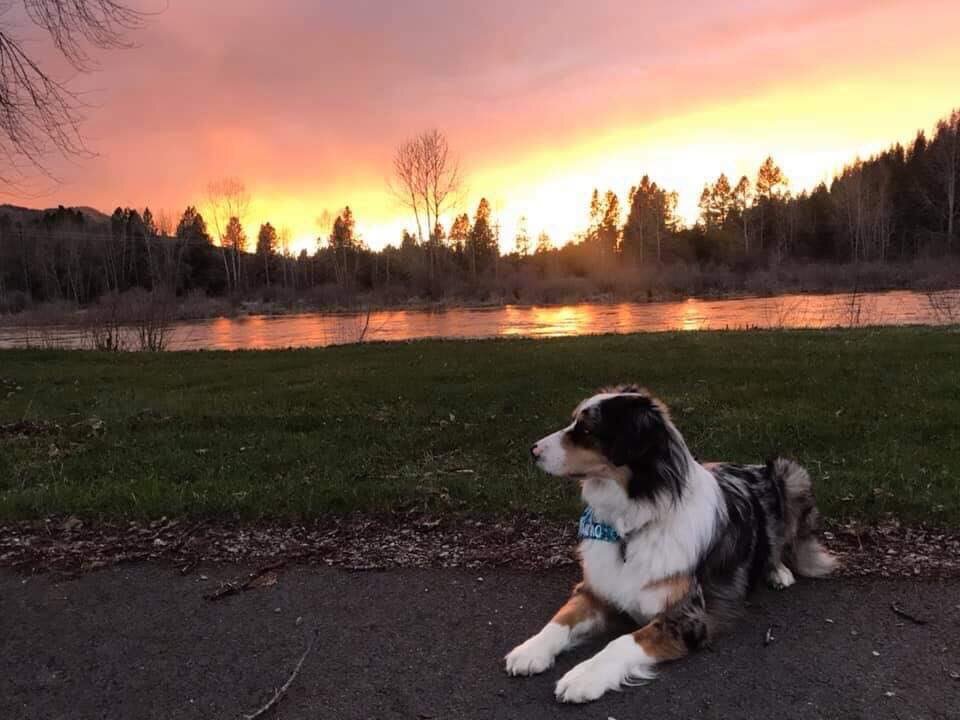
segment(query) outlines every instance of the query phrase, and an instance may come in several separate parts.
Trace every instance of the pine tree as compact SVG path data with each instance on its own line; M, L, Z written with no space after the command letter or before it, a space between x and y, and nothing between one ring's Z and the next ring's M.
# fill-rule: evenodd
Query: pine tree
M212 244L212 239L207 229L206 223L201 215L194 206L188 206L183 213L178 223L175 234L177 238L194 243Z
M264 280L266 285L270 287L270 268L274 263L277 251L278 238L276 229L268 222L261 225L257 237L256 254L264 271Z
M245 251L247 240L245 232L237 217L231 217L228 222L224 235L224 245L235 253L241 253Z
M771 217L776 209L776 204L781 198L788 186L788 181L780 168L774 162L772 157L768 156L759 169L756 181L756 201L759 211L759 243L761 252L764 246L767 227L775 218Z
M355 235L355 221L350 207L346 206L342 212L335 218L328 242L328 245L333 254L336 280L338 284L345 285L350 281L356 270L356 263L354 263L354 273L350 272L350 258L359 248L359 242Z
M542 255L547 253L553 249L552 242L547 232L545 231L541 231L537 238L535 253L538 255Z
M723 228L734 206L733 192L725 174L721 174L713 185L705 185L700 198L699 205L701 212L701 218L705 227L709 231Z
M455 218L450 228L449 239L450 244L455 253L461 254L465 251L470 235L471 229L471 225L469 217L466 213L462 213Z
M495 236L491 223L491 210L489 202L485 198L481 198L475 216L468 243L467 253L469 258L472 277L476 280L478 273L494 262L498 253Z
M608 190L604 197L602 216L597 239L600 245L601 257L601 262L606 258L611 258L619 249L620 231L620 205L618 196L612 190Z
M243 275L241 259L247 244L247 237L239 220L235 215L229 218L222 241L223 248L232 255L232 267L234 268L233 287L235 291L241 289L243 281L242 275Z

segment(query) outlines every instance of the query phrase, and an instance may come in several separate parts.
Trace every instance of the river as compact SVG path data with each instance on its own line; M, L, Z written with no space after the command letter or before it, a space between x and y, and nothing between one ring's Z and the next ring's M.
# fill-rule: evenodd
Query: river
M758 328L809 328L915 324L938 325L960 322L960 289L931 295L904 290L880 293L817 295L787 295L754 298L710 299L640 303L582 303L559 306L509 306L486 308L458 308L435 311L417 310L387 310L365 313L313 313L268 316L256 315L181 322L174 325L168 350L221 350L327 346L359 341L397 341L432 337L453 338L528 337L538 338L647 331L683 331ZM74 327L48 327L44 328L0 327L0 348L33 346L76 348L87 346L84 331Z

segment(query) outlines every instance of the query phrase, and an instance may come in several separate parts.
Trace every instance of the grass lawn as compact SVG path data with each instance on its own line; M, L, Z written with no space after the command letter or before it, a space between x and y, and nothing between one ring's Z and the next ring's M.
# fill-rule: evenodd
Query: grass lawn
M799 458L814 474L821 506L828 516L870 518L890 511L905 520L960 526L960 333L956 329L890 328L872 330L670 333L531 341L428 341L405 344L370 344L317 350L135 354L46 351L1 351L0 359L0 520L68 513L94 517L225 516L295 518L330 512L408 508L504 513L518 509L574 513L578 497L572 485L536 472L527 460L529 443L564 423L576 402L603 384L638 381L666 401L695 454L705 460L761 461L776 452Z

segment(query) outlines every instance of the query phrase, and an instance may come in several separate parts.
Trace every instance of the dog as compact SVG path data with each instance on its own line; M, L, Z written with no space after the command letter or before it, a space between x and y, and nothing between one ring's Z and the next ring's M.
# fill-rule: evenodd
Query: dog
M793 461L779 457L763 465L701 464L694 457L663 403L635 385L606 389L579 404L569 425L535 442L530 451L537 466L551 475L578 480L587 507L581 519L579 552L583 577L568 600L542 630L505 655L506 670L509 675L535 675L551 667L560 653L609 629L616 616L625 616L641 629L614 639L597 654L568 671L556 684L555 695L560 702L589 702L622 685L653 678L656 664L678 659L705 645L737 615L749 590L763 577L778 590L794 584L794 573L814 578L830 574L837 562L817 538L818 515L808 473Z

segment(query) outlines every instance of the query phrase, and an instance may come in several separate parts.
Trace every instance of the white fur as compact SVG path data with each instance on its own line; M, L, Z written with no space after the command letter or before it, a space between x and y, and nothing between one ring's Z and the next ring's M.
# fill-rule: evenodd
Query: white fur
M571 633L568 627L551 621L539 632L515 648L505 657L506 665L506 672L510 675L531 675L540 673L552 666L557 655L569 646Z
M573 628L551 621L539 632L512 650L506 657L506 670L509 675L532 675L542 672L553 665L555 658L561 653L575 646L581 641L603 627L604 623L601 616L595 616L578 623Z
M655 660L644 652L631 635L624 635L611 642L601 651L591 658L577 665L563 676L556 685L555 695L561 702L582 703L597 699L607 691L619 689L622 684L631 680L652 678L654 674L652 670Z
M725 510L720 489L712 474L686 451L688 472L682 496L677 502L666 498L658 502L634 502L617 480L603 475L603 466L598 467L598 475L582 477L582 498L592 507L595 520L613 526L621 536L628 539L626 562L622 561L620 544L594 540L584 540L579 547L586 585L602 599L638 619L650 618L663 610L670 591L667 587L647 589L651 585L670 577L692 572L712 539L718 519ZM564 438L576 422L543 438L534 445L533 452L539 466L550 474L562 476L567 474ZM616 394L602 393L585 400L577 409L574 416Z
M583 499L593 508L595 520L613 525L621 536L628 539L626 561L622 562L619 544L584 539L579 548L586 585L601 598L637 619L647 619L663 611L670 588L647 588L668 577L691 573L713 538L718 517L723 510L719 487L711 474L690 457L688 461L690 469L682 497L675 505L670 499L657 504L631 502L622 487L612 479L589 479L583 482Z
M791 586L795 583L795 577L789 568L782 564L772 570L768 576L768 580L771 586L776 589L785 589Z
M562 440L563 436L571 429L575 423L570 425L539 440L534 446L534 455L539 466L547 473L557 476L563 476L567 474L565 465L566 461Z
M823 577L833 572L838 567L838 560L822 546L816 538L807 538L798 544L795 550L795 560L797 573L806 577Z

